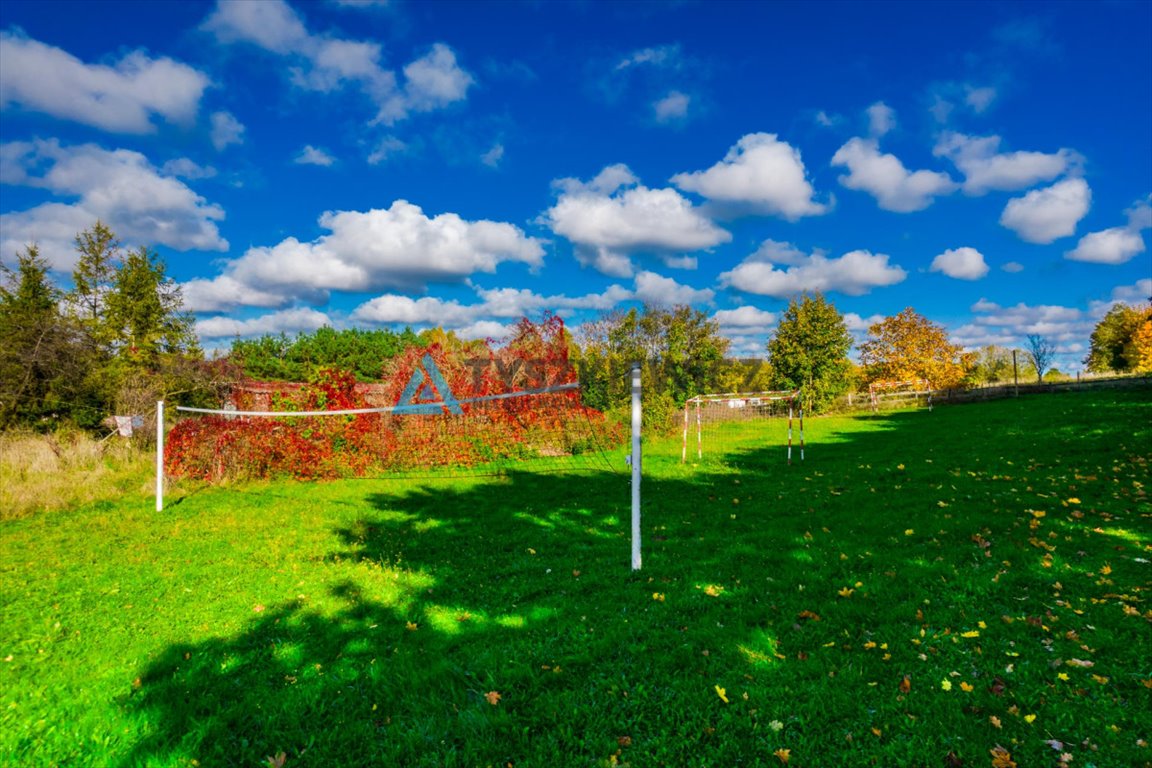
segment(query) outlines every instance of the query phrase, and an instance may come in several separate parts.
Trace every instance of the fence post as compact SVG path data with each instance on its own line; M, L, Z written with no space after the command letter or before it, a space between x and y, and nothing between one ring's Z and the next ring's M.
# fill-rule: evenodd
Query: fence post
M164 468L163 462L164 446L164 403L161 399L157 404L156 433L156 512L163 512Z
M639 362L633 364L631 385L632 407L632 424L631 428L632 438L631 470L632 536L631 568L634 572L640 570L642 565L641 550L641 517L640 513L641 497L641 465L642 459L641 436L641 367Z

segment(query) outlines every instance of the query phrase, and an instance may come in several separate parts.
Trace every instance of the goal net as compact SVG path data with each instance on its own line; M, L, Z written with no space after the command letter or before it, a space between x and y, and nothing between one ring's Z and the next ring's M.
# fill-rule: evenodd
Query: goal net
M798 457L804 459L803 409L799 390L749 393L706 394L693 397L686 401L684 411L682 445L682 463L694 454L696 461L703 461L706 456L717 458L733 455L738 452L762 449L768 446L786 446L786 458L790 465L793 457L793 427L798 426Z
M924 407L932 410L932 391L930 383L923 379L899 381L877 381L869 383L869 398L872 412L888 409Z
M177 408L182 416L168 435L163 458L167 474L212 481L287 476L303 478L494 475L518 470L540 472L622 470L623 459L612 460L610 452L624 444L623 428L582 404L575 371L552 343L449 352L436 345L409 349L390 362L383 384L359 385L350 374L325 370L309 384L238 385L225 409Z

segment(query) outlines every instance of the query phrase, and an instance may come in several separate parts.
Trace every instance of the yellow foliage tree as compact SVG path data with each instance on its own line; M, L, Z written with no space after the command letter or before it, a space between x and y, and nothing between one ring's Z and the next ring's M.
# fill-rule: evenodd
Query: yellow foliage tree
M868 340L860 345L860 359L868 382L883 380L894 381L926 379L934 389L952 388L961 384L973 357L965 354L960 346L951 343L943 327L931 322L909 307L896 315L870 326Z
M1133 335L1131 356L1134 372L1144 374L1152 373L1152 319L1144 321Z

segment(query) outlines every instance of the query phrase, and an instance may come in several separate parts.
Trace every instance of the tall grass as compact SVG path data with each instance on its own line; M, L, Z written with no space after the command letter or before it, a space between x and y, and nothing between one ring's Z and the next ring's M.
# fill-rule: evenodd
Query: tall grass
M0 433L0 520L22 518L38 513L74 508L94 502L121 498L127 493L147 493L152 453L120 437L113 437L100 441L81 431L65 431L47 435L25 432Z

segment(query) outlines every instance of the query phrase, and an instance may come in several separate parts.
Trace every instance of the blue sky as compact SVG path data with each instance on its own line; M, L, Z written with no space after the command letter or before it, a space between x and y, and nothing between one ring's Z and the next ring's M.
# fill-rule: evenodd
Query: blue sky
M1058 344L1062 370L1078 370L1094 323L1116 300L1143 301L1152 293L1152 2L825 3L375 2L371 0L195 2L4 2L0 9L0 250L9 265L22 245L36 241L65 281L75 258L71 238L100 217L126 244L155 246L182 287L207 349L225 347L234 336L335 327L448 327L470 337L498 336L519 317L554 309L574 327L608 309L647 302L690 303L716 318L738 355L759 355L791 295L822 289L861 336L869 323L910 306L948 329L957 343L1019 345L1033 332Z

